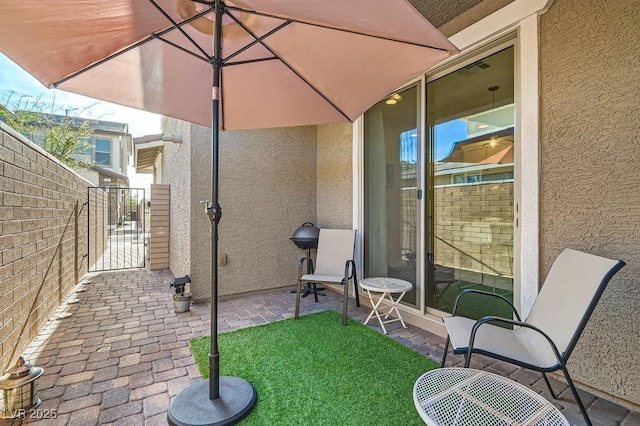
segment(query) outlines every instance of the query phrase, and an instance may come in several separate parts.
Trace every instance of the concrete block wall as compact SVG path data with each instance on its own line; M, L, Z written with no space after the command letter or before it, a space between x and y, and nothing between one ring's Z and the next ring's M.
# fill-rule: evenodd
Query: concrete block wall
M435 229L436 241L435 260L437 264L464 269L469 271L498 276L513 277L513 183L491 183L482 184L444 186L435 188Z
M88 222L84 204L87 198L87 188L90 184L75 173L9 127L0 122L0 367L2 371L13 364L69 291L87 271L86 263Z
M89 234L89 250L88 255L89 271L101 270L108 266L109 262L105 262L103 255L109 248L109 222L111 213L108 208L110 204L108 199L109 195L102 190L90 190L87 196L88 198L90 214L86 214L83 208L78 218L79 221L88 220L89 224L87 231ZM83 236L86 242L86 236Z

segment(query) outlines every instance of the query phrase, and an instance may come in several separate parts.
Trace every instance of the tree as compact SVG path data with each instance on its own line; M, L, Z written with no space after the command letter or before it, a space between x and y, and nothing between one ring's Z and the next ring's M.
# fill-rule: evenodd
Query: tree
M88 168L91 164L81 160L83 154L91 150L92 146L88 140L93 134L90 120L80 118L79 115L87 111L92 105L81 110L55 105L55 100L51 103L43 101L42 95L36 99L23 95L18 95L14 92L9 92L0 102L0 119L51 154L65 164L73 168ZM73 115L69 115L69 111L79 111Z

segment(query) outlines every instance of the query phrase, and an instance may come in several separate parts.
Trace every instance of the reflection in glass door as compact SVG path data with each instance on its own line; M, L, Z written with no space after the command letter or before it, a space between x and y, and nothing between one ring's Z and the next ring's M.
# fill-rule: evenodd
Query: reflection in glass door
M427 166L426 229L427 261L425 274L427 279L425 296L427 307L448 313L452 311L455 298L459 291L469 288L500 294L513 301L513 240L514 155L514 47L509 47L427 83ZM512 311L492 298L469 296L460 313L475 318L489 314L510 317Z
M365 230L364 247L364 277L384 276L403 279L414 284L414 290L406 294L402 302L417 307L418 300L417 291L418 228L419 206L417 196L419 177L419 147L420 143L418 120L419 105L418 86L413 86L394 94L374 106L364 114L364 219Z

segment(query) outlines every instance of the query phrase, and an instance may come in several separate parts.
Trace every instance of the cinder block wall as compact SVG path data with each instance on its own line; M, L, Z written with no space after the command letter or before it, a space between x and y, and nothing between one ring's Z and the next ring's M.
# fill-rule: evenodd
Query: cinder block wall
M485 184L446 186L435 188L435 207L436 263L470 271L509 278L513 277L513 183L489 183Z
M109 194L101 190L92 190L87 193L88 203L88 208L92 212L88 215L85 207L78 211L78 221L89 220L88 232L90 233L89 242L89 251L88 255L89 271L102 269L106 266L103 255L109 248L108 243L109 234L108 225L111 218L115 217L112 212L109 212L109 205L113 204L113 201L109 202ZM83 234L82 238L86 241L87 237Z
M86 200L89 183L2 123L0 123L0 368L3 372L8 366L13 364L69 291L87 271L86 259L88 223L86 210L83 204Z

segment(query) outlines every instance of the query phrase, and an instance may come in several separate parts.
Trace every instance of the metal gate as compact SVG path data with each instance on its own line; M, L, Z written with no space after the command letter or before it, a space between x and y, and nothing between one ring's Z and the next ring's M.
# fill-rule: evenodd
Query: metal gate
M145 190L140 188L88 187L88 267L91 272L145 267L147 237L145 228L147 208L146 210Z

